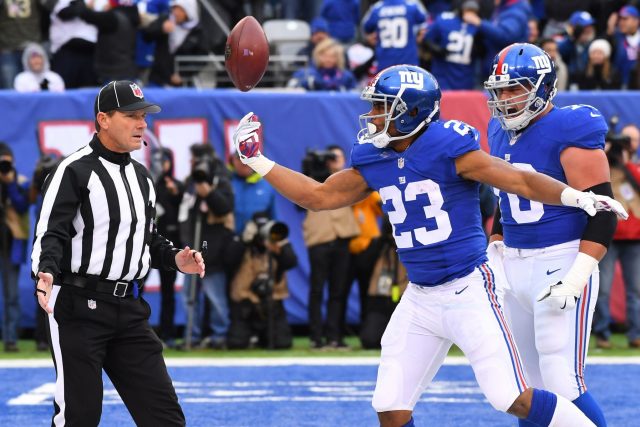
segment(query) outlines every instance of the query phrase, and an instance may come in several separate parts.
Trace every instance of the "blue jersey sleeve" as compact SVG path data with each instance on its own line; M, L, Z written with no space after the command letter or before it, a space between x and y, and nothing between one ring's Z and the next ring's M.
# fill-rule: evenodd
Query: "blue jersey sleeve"
M451 127L451 139L449 144L448 157L454 159L459 157L471 151L480 150L480 135L477 130L464 122L450 121L445 124L445 126L450 123L455 123L449 127Z
M365 33L371 33L377 30L378 15L378 11L379 7L378 8L375 3L369 10L362 20L362 28Z
M608 126L602 114L594 107L587 105L574 105L566 108L569 110L562 121L561 128L562 141L559 147L561 151L569 147L575 147L589 149L604 149L605 137L608 130Z
M420 2L410 2L412 3L414 7L413 6L414 14L413 12L414 19L414 23L417 24L425 24L427 20L428 14L426 10Z

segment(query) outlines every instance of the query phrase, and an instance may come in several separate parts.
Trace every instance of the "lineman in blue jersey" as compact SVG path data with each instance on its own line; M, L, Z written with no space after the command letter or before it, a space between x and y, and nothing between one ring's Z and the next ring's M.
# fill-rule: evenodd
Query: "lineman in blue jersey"
M443 90L469 90L474 88L475 80L474 38L479 26L464 23L459 15L465 11L473 11L478 12L479 8L478 3L468 1L462 4L463 9L454 11L444 12L438 16L434 22L428 27L424 40L424 44L432 53L431 71Z
M413 407L440 367L452 343L461 348L470 361L481 389L493 407L544 426L593 426L591 422L569 401L552 393L528 387L518 353L501 308L501 294L487 260L479 207L479 181L547 203L580 207L594 215L598 207L625 211L613 199L580 192L544 175L518 169L480 150L477 131L460 121L439 121L440 88L431 74L416 66L400 65L383 70L362 93L362 98L372 103L371 111L361 116L363 126L352 152L352 167L334 174L322 183L274 163L259 152L258 129L261 123L252 121L252 112L242 119L233 139L241 160L263 176L283 195L299 205L312 210L336 209L363 200L373 189L379 192L393 228L400 258L406 267L411 281L389 323L382 339L382 352L373 404L383 427L413 426Z
M376 34L377 38L375 50L375 55L379 70L398 64L419 64L418 43L424 34L424 27L426 26L427 12L419 1L411 0L382 0L373 4L362 20L363 32L368 35Z
M604 255L616 228L616 215L608 213L590 217L574 209L531 201L506 191L501 191L489 249L490 258L497 268L502 259L509 288L505 297L505 309L510 321L532 385L546 388L572 401L598 426L607 425L602 412L592 396L587 392L584 380L584 365L599 282L597 263ZM491 95L489 105L494 118L489 125L488 134L491 154L521 169L540 172L582 190L612 196L608 163L603 149L607 125L601 114L591 106L579 105L557 108L551 102L556 92L556 76L554 63L542 49L530 44L513 44L502 50L495 58L492 72L485 84Z

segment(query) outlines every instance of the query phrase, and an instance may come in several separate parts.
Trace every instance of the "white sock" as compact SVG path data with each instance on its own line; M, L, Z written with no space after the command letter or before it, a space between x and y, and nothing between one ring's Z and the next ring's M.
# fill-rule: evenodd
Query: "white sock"
M562 396L557 395L557 404L552 418L549 427L595 427L595 425L580 409L571 402Z

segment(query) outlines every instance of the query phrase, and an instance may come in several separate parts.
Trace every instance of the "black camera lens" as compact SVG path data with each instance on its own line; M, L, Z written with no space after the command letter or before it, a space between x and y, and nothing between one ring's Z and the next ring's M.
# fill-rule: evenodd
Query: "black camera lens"
M7 160L4 160L0 161L0 173L5 174L6 174L12 171L13 169L13 165L11 161Z

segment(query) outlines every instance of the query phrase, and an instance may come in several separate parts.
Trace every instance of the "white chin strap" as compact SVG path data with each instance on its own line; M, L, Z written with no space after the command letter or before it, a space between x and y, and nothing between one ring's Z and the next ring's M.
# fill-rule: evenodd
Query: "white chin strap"
M381 149L386 147L391 141L391 137L385 132L383 132L375 136L370 139L371 143L377 148ZM371 123L367 123L367 127L369 134L374 134L377 130L375 125Z

